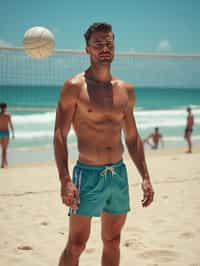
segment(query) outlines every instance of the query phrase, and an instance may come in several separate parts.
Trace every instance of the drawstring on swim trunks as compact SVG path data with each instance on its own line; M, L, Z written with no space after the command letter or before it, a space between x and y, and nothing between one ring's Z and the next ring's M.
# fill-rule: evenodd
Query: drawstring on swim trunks
M106 166L104 170L100 173L100 175L105 177L106 180L107 174L109 171L112 173L112 176L116 174L115 170L113 166Z

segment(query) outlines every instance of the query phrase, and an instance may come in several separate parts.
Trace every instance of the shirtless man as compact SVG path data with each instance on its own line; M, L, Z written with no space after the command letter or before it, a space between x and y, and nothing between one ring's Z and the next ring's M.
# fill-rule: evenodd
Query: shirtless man
M61 186L61 197L64 204L70 207L69 211L70 219L68 242L60 258L59 266L78 266L79 258L85 247L90 234L91 220L93 216L101 216L103 249L102 266L118 266L120 259L120 234L129 210L129 192L126 167L122 159L124 149L121 138L123 127L125 134L125 140L131 158L142 176L142 187L144 195L142 202L143 207L149 206L153 200L154 194L144 156L143 145L138 133L133 112L135 101L134 91L131 85L113 76L110 69L114 54L114 36L111 25L104 23L95 23L85 32L86 46L86 51L90 58L90 67L83 73L77 75L64 83L57 108L54 138L54 145L55 155ZM66 139L72 124L77 136L79 157L78 161L73 171L73 178L71 179L68 167L68 153Z
M159 143L160 141L162 145L162 147L164 147L164 143L162 134L159 132L159 128L157 127L156 127L153 133L149 135L146 139L144 139L143 143L146 144L150 145L152 149L158 149ZM153 144L149 142L150 138L152 140Z
M11 119L11 115L6 112L7 106L7 104L5 103L0 103L0 143L2 151L1 169L2 168L6 167L8 165L7 158L7 149L9 142L9 126L12 132L12 136L14 139L14 130L13 125Z
M186 124L185 132L184 137L188 145L188 149L187 153L192 153L192 146L191 137L193 129L194 121L194 117L192 113L192 111L190 107L188 107L187 110L188 114Z

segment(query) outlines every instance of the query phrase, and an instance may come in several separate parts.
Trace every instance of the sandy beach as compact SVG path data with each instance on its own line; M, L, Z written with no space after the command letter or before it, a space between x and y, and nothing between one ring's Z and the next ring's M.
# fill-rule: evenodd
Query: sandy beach
M199 192L200 188L200 146L195 146L193 154L184 154L184 148L154 151L147 151L146 156L148 165L155 191L155 200L149 208L143 209L141 205L142 194L140 185L141 179L134 165L125 154L125 159L128 168L130 189L131 207L122 235L121 248L121 266L158 266L162 265L179 266L200 266L200 250L199 246L200 234L200 226L199 222L200 210ZM0 236L0 265L11 266L34 266L57 265L60 254L66 242L68 227L68 218L66 208L61 202L59 192L59 183L54 162L47 164L38 164L18 165L5 169L0 169ZM80 266L89 266L100 265L101 251L102 246L100 238L100 219L94 218L92 222L92 232L85 251L80 260Z

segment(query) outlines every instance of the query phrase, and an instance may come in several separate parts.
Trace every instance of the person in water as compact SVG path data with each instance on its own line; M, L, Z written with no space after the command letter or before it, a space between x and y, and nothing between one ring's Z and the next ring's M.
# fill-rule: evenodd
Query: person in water
M143 140L143 143L146 144L151 145L149 146L153 149L158 149L160 142L163 148L164 147L164 143L163 136L159 131L159 129L160 128L156 127L153 133L149 135L146 139Z

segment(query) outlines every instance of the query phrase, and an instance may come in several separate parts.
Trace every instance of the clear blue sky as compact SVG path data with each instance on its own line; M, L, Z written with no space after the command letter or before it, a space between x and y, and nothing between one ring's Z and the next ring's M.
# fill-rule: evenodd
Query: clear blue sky
M73 49L84 49L84 43L83 34L90 24L97 21L105 21L111 23L116 36L116 51L157 52L190 53L200 53L200 0L140 0L136 1L132 0L125 1L121 0L101 0L97 1L83 0L56 0L36 0L32 1L24 0L0 0L0 45L21 46L24 33L30 27L39 25L47 27L55 34L56 42L56 48Z

